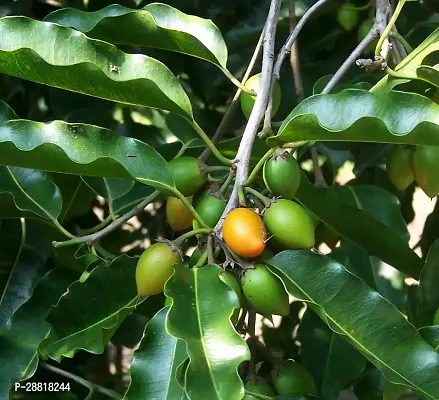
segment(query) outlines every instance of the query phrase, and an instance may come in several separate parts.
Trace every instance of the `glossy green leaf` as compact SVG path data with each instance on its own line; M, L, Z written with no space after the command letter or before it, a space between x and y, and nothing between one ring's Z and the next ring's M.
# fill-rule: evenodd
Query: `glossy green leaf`
M24 302L28 300L36 283L47 271L46 263L51 249L44 243L41 232L37 224L32 221L27 221L23 220L0 220L0 329L5 327L8 321L13 314Z
M154 189L149 186L147 186L136 181L131 190L123 196L114 200L113 203L113 207L115 214L120 213L134 207L150 195L151 195Z
M33 20L26 17L7 17L0 20L0 72L44 84L121 103L164 109L192 119L192 109L188 98L177 79L164 64L152 58L139 54L126 54L111 44L90 38L75 30L52 23Z
M166 319L169 307L165 307L156 314L148 323L145 328L144 334L139 348L135 351L133 361L130 368L131 383L125 396L125 400L138 399L174 400L180 400L183 396L184 391L180 386L176 378L176 369L187 357L185 342L168 334L165 327Z
M295 198L312 212L321 220L343 236L395 268L407 274L415 277L419 276L423 263L417 254L411 250L406 239L395 232L394 227L375 219L366 212L350 205L341 199L333 189L317 188L311 185L304 174L302 177L300 186Z
M217 265L208 265L201 268L193 269L188 269L182 266L175 266L175 273L168 281L165 287L165 295L173 298L173 303L169 311L166 327L170 334L186 342L190 362L185 375L186 392L190 400L201 398L212 400L227 400L241 398L244 394L244 388L242 382L237 373L237 367L243 361L249 359L249 350L244 341L234 329L230 321L234 308L239 307L239 301L235 292L227 285L220 280L218 275L223 270Z
M10 166L0 166L0 193L7 193L12 196L18 209L34 213L42 218L50 220L57 220L62 208L62 198L59 188L53 183L49 174L45 172L38 171L31 169L8 167Z
M0 331L0 398L8 399L8 393L14 379L20 380L30 378L34 373L38 364L38 349L41 342L50 331L50 324L45 321L48 312L52 306L56 304L73 280L78 278L77 274L70 270L56 269L45 275L35 287L29 300L18 309L11 319L7 327Z
M268 139L269 144L273 146L280 142L317 141L335 141L372 142L402 144L423 144L439 146L439 105L427 98L418 94L393 91L385 94L375 93L354 89L348 89L337 94L319 95L311 96L299 104L284 121L277 135Z
M25 120L16 119L3 122L0 126L0 164L28 168L88 176L99 176L123 178L128 179L133 178L143 183L158 187L174 187L171 173L167 167L167 163L153 148L135 139L120 136L112 131L94 126L82 124L68 124L61 121L55 121L47 124ZM0 114L10 115L11 110L6 104L0 102Z
M179 52L200 58L226 68L227 58L227 48L219 29L209 20L186 14L168 5L159 3L152 3L139 10L135 10L114 4L95 12L88 12L67 8L56 11L47 16L44 20L73 28L87 34L87 36L118 44L124 44L148 47L154 47Z
M439 325L434 325L436 326L426 326L420 329L419 328L419 332L426 342L430 344L436 351L439 351Z
M301 344L301 349L300 353L302 362L306 368L310 371L314 378L319 392L323 398L330 398L335 399L339 397L339 393L348 383L358 380L362 374L366 366L366 359L350 344L336 333L327 327L321 320L312 310L309 309L305 312L298 330L297 337Z
M417 76L426 81L434 85L439 86L439 71L436 65L435 69L423 64L429 55L439 50L439 27L428 37L396 67L397 74L408 76ZM377 90L387 91L392 89L399 84L407 83L408 79L394 77L389 75L387 75L376 84L372 90L379 91Z
M421 300L418 305L417 312L417 320L420 327L432 325L434 316L439 307L439 292L438 288L439 274L439 240L436 240L431 247L427 256L426 262L421 272L419 283L421 295Z
M47 321L52 325L52 330L49 336L45 341L42 353L58 360L65 356L72 357L79 348L94 353L102 353L109 339L108 330L112 333L122 321L125 316L140 302L145 299L138 298L135 280L135 271L137 263L137 259L122 255L113 261L109 266L101 265L95 268L84 282L77 281L70 286L68 292L50 312L47 317Z
M435 399L439 398L439 356L421 337L417 331L394 306L368 287L361 279L350 273L340 264L326 256L307 251L283 251L269 261L271 270L282 280L288 292L300 300L307 301L318 313L321 318L336 332L340 334L381 370L390 382L404 384L416 390L426 398Z

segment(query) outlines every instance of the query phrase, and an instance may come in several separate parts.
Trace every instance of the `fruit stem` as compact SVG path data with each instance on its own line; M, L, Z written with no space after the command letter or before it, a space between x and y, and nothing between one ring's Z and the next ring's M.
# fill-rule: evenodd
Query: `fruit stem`
M247 207L246 201L246 197L244 191L244 186L240 185L237 190L238 190L238 195L239 205L242 207Z
M59 231L72 240L76 238L76 237L66 230L58 221L54 219L52 221L55 226Z
M211 233L212 229L210 228L207 229L205 228L201 229L199 229L193 230L182 235L175 239L174 242L177 246L180 246L183 242L192 237L198 235L207 234Z
M213 240L212 236L209 236L207 242L207 246L208 264L215 264L215 260L213 248L214 248L213 244Z
M199 222L200 226L204 228L210 229L210 228L204 221L187 198L179 191L177 189L173 188L173 192L190 211L193 215L195 219Z
M235 171L232 169L231 169L227 178L222 185L218 191L218 192L220 195L224 195L229 187L235 176Z
M213 155L221 162L226 165L231 165L233 164L233 160L231 160L222 155L215 145L203 130L197 123L197 122L193 120L194 121L190 121L191 124L194 129L210 150Z
M175 156L174 159L176 159L182 156L192 143L196 141L197 139L194 138L190 140L182 145L182 146Z
M375 56L379 56L381 52L382 47L385 40L387 38L395 24L396 21L406 1L407 0L399 0L394 13L393 14L387 26L381 36L377 44L375 51Z
M250 187L245 187L246 191L254 196L258 199L263 203L265 207L268 207L272 200L262 194L256 190Z
M414 49L413 48L407 40L398 32L395 31L390 35L401 42L407 52L407 53L411 53Z
M250 175L244 183L243 185L245 186L249 186L253 181L256 176L265 163L269 158L279 147L274 147L267 151L263 157L261 158L253 169Z
M204 165L203 170L209 173L211 172L224 171L228 171L231 169L227 166L205 166Z
M193 267L194 269L197 268L201 267L206 264L206 262L208 258L208 252L207 250L203 252L203 253L200 257L197 262Z
M220 68L222 71L231 82L242 91L253 96L256 96L257 94L256 92L248 88L237 79L236 79L232 73L225 68L221 67Z

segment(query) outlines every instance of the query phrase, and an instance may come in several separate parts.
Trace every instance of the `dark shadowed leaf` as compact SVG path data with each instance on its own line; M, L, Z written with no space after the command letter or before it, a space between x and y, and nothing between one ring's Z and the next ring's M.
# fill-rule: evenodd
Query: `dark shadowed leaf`
M439 325L434 325L436 326L426 326L420 329L419 328L419 332L426 342L430 344L436 351L439 351Z

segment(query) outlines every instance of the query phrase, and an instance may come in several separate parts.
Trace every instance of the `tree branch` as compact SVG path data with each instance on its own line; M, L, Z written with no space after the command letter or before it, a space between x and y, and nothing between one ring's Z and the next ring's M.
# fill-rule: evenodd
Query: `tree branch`
M118 218L109 225L100 231L89 235L84 236L61 242L53 241L52 245L56 248L78 244L83 243L91 244L112 232L118 228L131 218L142 212L144 208L156 198L160 193L159 191L154 191L151 195L146 198L140 203L130 211L124 215Z
M215 146L219 142L239 105L240 96L242 91L238 88L232 100L217 129L215 133L211 139L211 141ZM264 34L264 29L259 38L253 54L251 59L242 79L241 84L245 84L252 72L261 51ZM203 152L198 158L199 160L205 162L211 153L210 148L206 148Z
M301 74L299 55L298 40L296 40L293 45L291 49L290 58L290 63L292 70L295 89L297 101L299 104L304 98L304 92ZM296 27L295 4L295 0L289 0L288 4L289 6L289 17L290 33L292 33Z
M242 137L238 150L236 158L236 178L232 193L225 210L221 218L215 227L214 232L219 237L224 219L230 211L236 207L238 203L238 190L248 178L250 157L253 145L258 129L258 127L264 115L270 95L270 91L272 78L275 36L280 4L280 0L272 0L264 31L264 40L262 68L260 84L253 108Z

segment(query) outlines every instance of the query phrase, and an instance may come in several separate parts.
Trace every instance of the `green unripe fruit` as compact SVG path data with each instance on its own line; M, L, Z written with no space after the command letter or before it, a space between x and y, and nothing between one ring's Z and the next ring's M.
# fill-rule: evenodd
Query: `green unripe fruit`
M416 182L427 195L431 198L433 198L439 194L439 147L423 145L418 145L414 153L413 160L413 171Z
M439 309L438 309L435 314L434 317L433 324L435 325L439 325Z
M257 377L254 381L250 380L246 382L245 387L245 389L254 393L256 393L271 397L272 397L276 396L273 390L267 382L261 377ZM247 394L246 393L242 400L258 400L254 396Z
M239 302L241 308L244 303L244 299L240 285L237 279L233 273L228 271L222 271L219 275L220 279L230 287L237 294ZM231 317L231 321L235 326L238 321L240 312L240 308L235 308Z
M387 162L386 167L387 175L391 183L399 190L404 190L414 181L414 176L412 164L413 156L413 150L410 148L402 146L395 146L389 154L387 158Z
M222 199L210 194L205 194L201 199L195 208L198 213L207 225L213 228L217 223L221 217L225 209L226 205L226 201ZM193 221L193 229L199 229L199 223L195 218Z
M192 157L180 157L170 161L168 165L172 173L176 188L185 196L190 196L197 192L202 187L206 181L207 176L202 170L202 168L198 160Z
M287 360L280 368L277 373L272 373L273 385L277 394L279 395L293 393L300 393L317 394L316 386L312 376L304 366L291 360Z
M340 7L337 13L337 18L338 22L346 31L350 31L357 25L359 18L359 12L356 7L352 4L348 2Z
M138 261L136 269L136 277L137 291L140 296L153 295L163 292L165 283L173 273L172 266L179 263L182 261L178 251L172 248L172 246L166 243L157 243L150 246L143 252Z
M267 188L274 196L280 196L289 200L293 198L297 191L300 183L300 168L295 158L290 153L283 151L278 151L264 164L263 175L264 181Z
M256 264L254 269L247 269L241 279L242 291L246 300L251 307L264 316L277 315L284 316L289 314L289 299L282 283L264 264Z
M244 92L242 92L240 96L241 109L242 109L244 116L248 119L251 113L256 99L256 95L254 96ZM273 91L273 100L272 117L276 113L279 107L281 99L281 90L279 84L276 79L274 84ZM245 87L257 93L260 85L261 74L256 74L248 79L245 84Z
M362 22L358 30L358 34L357 38L359 43L367 36L369 32L372 28L374 24L374 22L371 18ZM363 53L368 55L374 53L378 40L376 39L366 47L363 51Z
M285 249L309 249L314 246L315 242L314 225L312 220L306 210L300 205L289 200L280 199L274 202L265 210L264 217L264 222L267 229L273 236L273 240L281 247Z

